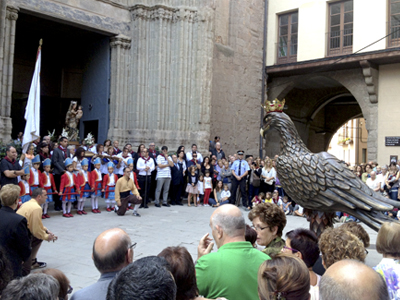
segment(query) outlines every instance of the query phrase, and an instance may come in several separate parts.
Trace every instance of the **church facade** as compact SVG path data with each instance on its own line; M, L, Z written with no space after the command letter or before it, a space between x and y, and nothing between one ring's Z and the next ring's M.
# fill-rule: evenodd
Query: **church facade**
M107 138L136 146L143 143L155 142L158 146L167 145L172 150L181 145L188 147L195 142L203 153L208 150L208 141L216 135L220 136L224 151L232 152L239 148L257 155L259 148L260 107L263 42L263 21L264 1L228 0L87 0L83 1L69 0L62 1L48 0L8 0L1 3L0 19L0 138L7 140L23 129L23 114L33 72L35 55L39 39L43 37L42 56L42 83L41 136L48 134L45 130L61 132L69 102L74 99L83 107L83 117L80 123L80 138L92 131L100 143Z

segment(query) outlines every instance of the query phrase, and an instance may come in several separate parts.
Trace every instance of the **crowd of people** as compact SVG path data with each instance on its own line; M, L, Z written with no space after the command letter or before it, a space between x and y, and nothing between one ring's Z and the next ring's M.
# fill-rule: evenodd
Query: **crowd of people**
M258 203L272 201L281 206L291 215L294 211L302 212L302 208L294 205L289 198L283 198L284 194L274 167L275 160L268 158L262 159L247 155L242 151L226 156L217 137L210 143L209 156L204 156L198 151L196 143L192 145L190 150L186 151L185 146L178 147L177 151L169 151L168 146L161 146L161 153L153 142L147 147L143 144L139 145L136 153L129 142L120 149L118 141L105 140L103 144L86 145L85 141L79 146L69 145L67 138L61 137L57 143L52 143L49 136L45 136L42 141L37 141L29 146L26 152L21 154L19 158L15 148L11 146L7 147L6 156L0 163L1 177L0 182L2 186L9 184L17 184L21 187L20 198L20 205L32 199L32 192L38 188L44 188L47 193L46 202L42 204L42 219L50 218L48 211L50 202L53 202L55 211L62 211L62 216L66 218L73 217L72 211L75 206L77 215L87 215L88 202L92 213L101 213L99 200L104 199L107 212L118 211L123 203L118 200L130 197L129 201L123 211L133 209L133 215L140 217L137 208L149 208L148 204L154 201L154 206L158 208L174 205L183 205L182 200L187 197L189 206L208 206L217 207L224 204L242 204L245 209L249 210ZM125 193L121 199L122 180L118 183L126 172L133 184L127 180L123 187Z
M283 238L283 230L286 225L286 214L275 203L260 203L248 215L253 226L248 226L242 212L236 205L228 204L217 208L211 215L209 223L212 233L212 239L207 232L200 240L195 263L185 247L173 246L165 248L156 256L148 256L134 261L135 244L124 230L117 228L105 230L95 239L91 255L95 266L101 275L98 281L74 293L70 300L126 300L130 299L147 300L187 300L216 299L307 300L311 299L332 300L347 299L386 300L400 299L399 279L400 273L400 225L396 223L384 223L378 233L376 244L377 251L383 255L382 261L373 269L364 264L369 243L369 236L362 226L354 222L324 231L319 240L311 230L300 228L290 231ZM46 300L67 299L73 290L67 275L57 269L47 269L21 277L23 259L30 256L31 248L20 239L6 239L7 243L0 248L0 285L1 299L13 300L22 299L41 299ZM23 228L24 219L13 211L19 200L14 186L8 185L0 193L3 206L0 212L1 240L8 231L17 230L29 240L27 230ZM4 227L4 223L19 223L23 225ZM3 219L4 213L8 214L8 221ZM256 245L264 247L261 252ZM218 250L213 252L214 245Z
M121 216L132 208L134 216L140 217L139 208L147 209L153 200L155 208L181 204L186 192L189 206L215 206L209 222L212 232L212 238L207 234L200 239L197 259L195 263L185 247L167 247L157 256L150 256L134 261L135 244L123 229L114 228L101 233L94 242L92 255L95 267L102 274L97 282L74 293L71 299L188 299L285 299L320 299L324 300L349 299L400 299L400 224L386 222L379 231L376 244L377 251L383 255L382 261L373 269L364 264L369 244L369 236L362 226L353 221L336 228L325 230L319 238L310 230L299 228L283 234L289 214L304 216L303 208L296 204L284 193L275 169L275 157L262 159L247 155L241 150L232 155L225 156L217 137L210 143L209 156L201 155L194 143L189 152L181 145L175 153L164 146L157 152L154 142L147 147L141 143L135 153L129 143L120 150L118 141L105 140L104 144L69 146L67 138L61 137L55 146L46 136L19 158L15 148L7 147L7 155L0 163L1 176L0 243L0 285L1 299L40 299L67 299L73 290L66 273L56 269L46 269L32 274L32 269L44 268L47 264L36 259L42 240L57 241L57 236L44 226L43 221L48 218L48 204L54 202L54 210L62 210L65 218L72 218L72 206L76 205L77 215L85 216L86 201L90 199L92 214L100 213L99 199L104 199L107 213L114 211ZM397 200L399 172L395 163L388 168L367 164L366 171L355 168L355 173L373 189ZM249 212L248 217L253 226L248 226L241 210L236 206L240 204ZM219 249L212 253L214 245Z
M398 192L400 181L400 161L397 162L391 161L389 165L380 165L376 162L371 161L368 163L350 167L356 176L360 178L369 188L376 192L381 194L386 197L396 201L400 200L400 195ZM344 213L338 212L336 214L336 221L340 222L357 221L354 217ZM400 220L400 214L397 208L393 210L384 213L394 219Z

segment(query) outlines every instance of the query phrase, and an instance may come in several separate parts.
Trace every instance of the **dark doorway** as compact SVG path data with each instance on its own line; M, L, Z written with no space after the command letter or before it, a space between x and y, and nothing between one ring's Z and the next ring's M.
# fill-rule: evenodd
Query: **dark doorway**
M41 109L40 132L41 136L47 135L47 132L55 130L55 135L59 135L65 125L65 118L70 101L74 100L83 105L83 112L84 116L81 123L90 115L91 120L101 120L101 133L97 130L96 135L106 135L108 128L108 105L101 105L107 112L102 111L101 115L89 110L83 95L83 83L88 71L88 64L99 64L106 65L104 73L109 73L109 63L104 63L109 57L103 55L100 62L95 48L100 42L107 46L109 37L87 30L24 13L20 13L16 25L12 109L11 113L13 129L11 136L15 137L17 133L24 130L25 125L24 114L35 63L37 49L39 40L43 38L41 74ZM99 76L90 74L91 79L104 87L109 85L108 77L103 75ZM97 95L96 99L109 99L109 89L103 89L101 97ZM84 94L91 94L92 85ZM90 102L93 106L99 103ZM88 131L94 132L93 128Z
M84 135L85 137L90 133L94 136L96 144L98 141L98 135L99 121L97 120L93 120L91 121L83 121L84 129Z

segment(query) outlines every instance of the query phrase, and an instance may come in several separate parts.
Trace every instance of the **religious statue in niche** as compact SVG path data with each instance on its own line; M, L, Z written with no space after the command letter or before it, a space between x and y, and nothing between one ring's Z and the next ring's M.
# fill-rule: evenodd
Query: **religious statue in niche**
M71 141L77 141L78 136L79 132L78 128L79 122L83 115L82 106L78 106L76 101L71 101L68 111L66 115L66 131L68 134L68 139Z

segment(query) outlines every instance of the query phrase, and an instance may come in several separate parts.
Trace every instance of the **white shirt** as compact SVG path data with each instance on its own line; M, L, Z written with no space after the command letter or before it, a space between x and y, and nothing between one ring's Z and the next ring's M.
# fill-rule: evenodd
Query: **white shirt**
M372 180L372 178L368 178L366 181L367 186L371 189L374 190L379 187L380 187L381 182L376 178L374 179L376 180Z
M37 170L34 168L30 169L32 170L34 177L34 181L33 185L39 185L39 175L38 170Z
M382 174L378 174L377 176L376 174L376 179L380 182L381 186L381 189L383 189L385 184L385 178L386 174L385 176Z
M105 163L104 162L102 158L100 169L100 171L102 174L106 174L108 173L108 169L107 164L109 162L113 162L113 160L107 159L109 161ZM108 156L109 155L105 152L104 151L102 155L104 155ZM115 174L115 170L114 168L114 172Z
M85 181L85 183L88 182L88 172L86 171L82 171Z
M70 185L69 183L68 187L72 187L74 184L73 174L67 171L66 172L67 176L68 175L70 181Z
M25 192L26 194L30 194L30 186L28 182L24 180L20 180L23 182L25 188Z
M276 177L276 173L275 168L272 167L269 172L264 168L262 168L262 173L261 175L267 178L273 177L275 182ZM265 181L265 178L264 179Z
M46 187L51 187L51 182L50 177L48 173L44 171L43 173L46 175L47 179L47 185L43 186Z
M99 170L95 168L94 171L96 171L98 175L98 180L97 178L96 182L102 181L102 175L100 171L101 170Z
M204 161L203 160L202 154L197 151L196 153L197 155L197 160L200 164ZM188 161L192 160L193 156L192 158L192 151L186 153L186 157L187 161Z
M142 176L151 175L151 173L155 168L154 160L153 159L149 157L149 160L147 161L141 157L139 157L137 161L137 170L139 170L139 175ZM148 169L146 173L145 167L149 167L149 171Z
M319 287L321 276L317 274L316 273L317 279L317 284L314 286L310 285L310 291L309 289L310 296L310 300L318 300L320 299L319 294Z
M79 171L74 171L74 173L76 176L79 172L80 171L82 170L81 161L75 156L74 158L73 156L73 161L76 162L76 167L74 168L78 170Z
M128 155L125 159L123 156L123 151L116 156L118 158L122 158L122 160L120 164L120 168L115 168L115 169L114 173L116 174L123 175L123 169L128 166L127 164L127 160L131 157L132 157L130 153L128 153Z
M164 168L161 168L157 166L157 175L156 179L161 178L171 178L171 170L169 166ZM157 165L167 165L168 163L168 162L166 158L162 155L158 155L157 158ZM172 161L172 157L168 157L168 161Z
M223 190L221 193L221 199L227 197L229 198L231 195L230 191L228 189L227 191Z
M212 189L212 181L211 177L204 177L204 189Z
M88 150L90 151L96 154L97 154L96 145L94 145Z
M108 173L109 179L109 183L106 185L110 186L114 186L115 184L115 182L114 173Z
M203 182L199 181L198 182L197 187L199 194L203 195L204 193L204 191L203 186L204 186Z

